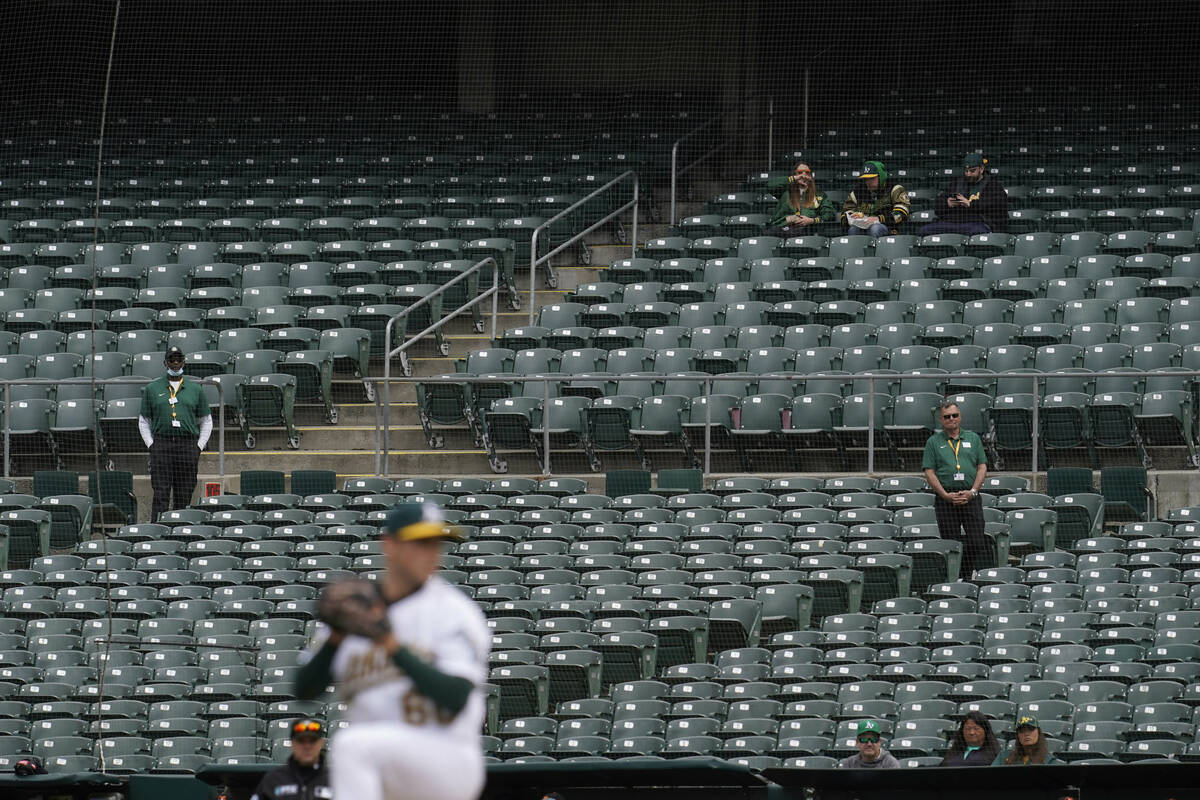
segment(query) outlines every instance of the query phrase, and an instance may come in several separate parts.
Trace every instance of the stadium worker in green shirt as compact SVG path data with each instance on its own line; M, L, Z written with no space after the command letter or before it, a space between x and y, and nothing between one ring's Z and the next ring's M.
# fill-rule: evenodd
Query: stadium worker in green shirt
M927 440L922 462L925 477L935 495L934 509L941 538L963 542L962 574L968 577L977 569L991 567L990 544L985 534L985 526L979 490L987 475L986 455L980 437L974 432L961 430L961 411L952 400L941 403L939 416L943 431L934 434Z
M836 221L837 211L829 200L818 192L813 171L807 164L801 162L796 165L792 174L769 182L767 189L776 190L787 187L780 196L764 235L785 237L807 235L818 223L830 223Z
M170 347L164 361L166 374L151 382L143 389L139 417L139 432L149 450L151 482L153 491L152 522L165 511L186 507L190 502L196 485L198 460L210 437L213 427L211 411L201 384L184 378L184 353L177 347Z

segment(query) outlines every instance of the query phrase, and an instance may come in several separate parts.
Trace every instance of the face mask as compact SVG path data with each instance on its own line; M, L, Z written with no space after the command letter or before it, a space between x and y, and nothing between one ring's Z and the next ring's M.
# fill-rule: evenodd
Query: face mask
M168 368L166 371L168 376L173 377L181 377L183 374L183 368L175 369Z

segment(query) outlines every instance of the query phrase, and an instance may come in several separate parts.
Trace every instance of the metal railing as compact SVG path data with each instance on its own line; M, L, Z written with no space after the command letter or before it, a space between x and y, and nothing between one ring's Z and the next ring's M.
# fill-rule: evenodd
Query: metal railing
M384 337L385 355L383 369L384 392L382 418L382 436L377 436L376 461L376 474L380 474L380 445L382 449L382 461L386 465L390 446L391 408L391 360L399 354L401 358L402 370L406 376L411 375L411 367L406 352L416 341L440 329L452 319L487 299L491 298L491 339L496 338L498 317L500 265L495 257L487 256L389 319L385 326ZM472 275L480 272L489 262L492 266L492 286L457 308L443 313L440 319L431 320L431 324L396 347L391 349L393 326L415 310L428 303L434 298L446 293L449 289ZM379 392L375 390L377 431L381 420ZM448 355L448 349L444 349L443 355Z
M625 171L542 223L532 232L530 246L529 305L529 324L534 325L537 311L536 304L537 287L536 282L537 266L546 263L548 285L555 286L556 281L549 263L551 258L580 240L587 234L599 228L629 209L633 209L631 234L629 238L632 257L636 255L640 192L639 175L632 171ZM538 241L543 231L547 231L552 224L584 207L588 202L622 182L627 178L632 178L632 196L630 200L574 235L543 255L538 256Z
M810 83L812 67L820 57L834 47L830 45L810 57L805 65L804 76L802 110L802 148L806 149L808 145L810 101Z
M786 395L789 401L807 394L842 394L843 387L857 383L851 395L863 398L865 409L861 425L844 429L855 434L866 445L854 448L865 451L865 472L875 475L879 470L876 451L881 444L896 454L890 433L880 429L876 405L877 387L886 395L892 395L889 385L902 381L918 381L941 385L948 381L966 386L1006 381L1014 388L1005 394L1031 394L1032 401L1028 408L1028 446L1015 449L1030 453L1028 471L1023 466L1016 471L1036 473L1046 467L1042 461L1044 432L1041 417L1042 399L1067 393L1045 391L1044 381L1138 380L1155 379L1179 381L1181 391L1184 386L1195 387L1200 379L1200 371L1174 370L1167 372L1126 369L1119 371L1057 372L993 374L970 372L924 374L885 374L869 372L842 374L775 373L767 375L736 373L717 375L680 374L672 375L634 374L610 375L599 373L584 376L554 373L531 375L504 373L502 382L495 377L449 376L373 379L379 382L442 384L508 385L509 396L537 397L544 409L559 395L552 385L567 387L574 383L594 385L599 382L628 384L641 382L692 381L702 389L689 400L703 399L705 403L703 439L692 444L681 442L684 450L707 475L714 471L714 423L736 431L741 428L740 404L725 418L714 418L712 397L723 393L719 384L734 381L756 384L765 381L803 383L803 391ZM537 470L546 475L553 474L552 437L554 433L548 425L533 425L537 441L532 450L537 459ZM964 424L964 428L974 430L982 423L985 443L994 454L998 441L990 410L974 422ZM501 472L502 455L485 437L480 441L492 463L493 471ZM1146 445L1135 427L1132 441L1126 446L1137 450L1142 455L1144 464L1149 466ZM784 436L791 425L790 403L781 408L777 432ZM1200 466L1200 457L1194 455L1194 441L1188 440L1188 466ZM792 472L788 456L777 454L779 472ZM602 469L586 442L582 440L591 469ZM944 396L938 389L926 388L905 393ZM556 455L569 455L578 464L579 450L557 450ZM387 460L380 461L377 450L377 474L387 474ZM938 424L931 406L928 419L930 431L937 430ZM472 421L468 410L468 424L483 426L482 415ZM1187 418L1180 421L1191 428L1191 410ZM1185 395L1189 404L1195 401L1189 390ZM586 437L586 424L582 424L581 435ZM656 396L646 390L644 397ZM957 392L953 396L977 392ZM745 471L737 468L722 471Z
M34 379L12 379L0 380L4 406L3 435L4 456L3 461L3 474L5 478L11 477L11 437L13 432L11 426L11 407L14 402L11 398L11 390L13 386L32 385L77 386L100 387L110 385L137 385L144 386L157 379L141 377L130 377L95 379L80 377L41 382ZM216 431L219 481L224 489L225 477L225 388L220 382L205 378L187 378L202 385L216 387L218 398L218 409ZM95 433L99 437L101 433L100 424L101 414L97 414ZM95 398L86 398L90 402Z
M669 221L671 225L676 224L678 178L706 161L732 144L735 140L755 131L759 126L754 126L740 130L735 134L735 138L723 137L716 143L691 161L679 166L679 154L681 146L690 139L716 123L726 120L729 113L722 113L712 117L686 133L672 144L670 159L670 184ZM766 123L768 132L766 169L770 170L773 155L774 123L774 97L769 95ZM747 103L755 98L747 98Z

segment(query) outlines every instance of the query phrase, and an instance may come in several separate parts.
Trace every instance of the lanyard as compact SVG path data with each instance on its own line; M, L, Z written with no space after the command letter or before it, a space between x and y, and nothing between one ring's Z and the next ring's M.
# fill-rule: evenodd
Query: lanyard
M956 460L955 468L960 470L959 457L959 452L961 445L961 437L959 437L957 444L948 439L947 441L953 452Z
M170 382L168 380L168 390L170 398L172 401L176 400L176 396L180 388L182 388L183 382L183 378L181 378L177 387L172 387ZM172 402L171 405L171 415L174 420L177 417L176 410L177 403Z

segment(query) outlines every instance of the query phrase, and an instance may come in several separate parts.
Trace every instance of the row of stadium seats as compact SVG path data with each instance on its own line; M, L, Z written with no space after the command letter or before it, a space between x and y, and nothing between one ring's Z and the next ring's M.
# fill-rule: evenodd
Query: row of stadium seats
M208 160L172 166L151 162L136 166L110 162L104 166L114 172L102 172L101 185L107 200L100 205L100 212L157 210L156 199L169 211L196 211L212 214L243 207L239 200L262 195L282 210L317 215L321 209L359 205L345 202L346 197L363 196L376 200L398 196L494 195L504 193L543 195L572 190L599 174L608 177L626 169L654 172L651 153L634 151L554 154L529 152L507 160L498 153L490 165L471 162L489 157L481 154L461 161L436 155L407 162L344 164L323 173L313 170L319 165L250 163L245 160ZM1106 158L1052 157L1025 166L995 158L988 168L1006 182L1011 197L1057 200L1074 197L1110 205L1131 187L1196 184L1200 171L1196 163L1157 153L1155 163ZM773 178L786 177L796 162L807 162L818 172L824 184L840 187L854 182L865 159L883 158L893 179L907 186L942 185L959 175L960 168L946 164L946 156L908 152L876 153L864 151L852 158L845 152L822 150L818 148L781 154L774 169L749 174L741 184L747 190L763 189ZM49 216L84 216L94 211L92 176L70 180L68 169L35 166L33 160L10 166L15 177L0 187L2 198L22 201L7 206L19 214L50 212ZM135 168L137 177L114 177Z
M618 285L657 282L668 284L699 282L713 284L746 281L757 283L785 280L819 281L826 280L859 281L885 279L897 282L922 279L1003 281L1028 278L1044 283L1061 278L1082 278L1092 281L1116 277L1163 278L1195 278L1195 254L1136 253L1125 257L1113 255L1002 255L986 253L983 242L968 247L978 247L981 255L912 256L911 245L898 241L906 237L893 236L877 239L873 256L857 255L840 258L821 256L794 258L775 256L751 259L726 257L703 260L694 257L653 259L639 258L616 260L605 277ZM1030 238L1030 250L1053 247L1045 241L1038 243Z
M538 325L509 328L496 337L491 348L477 350L460 361L469 375L497 371L479 368L496 356L507 368L498 371L516 371L516 353L552 350L561 372L563 363L594 355L606 362L608 353L653 351L652 360L657 360L659 351L684 349L691 360L708 351L737 351L740 369L761 373L764 369L747 369L751 355L760 363L772 357L784 357L785 362L802 356L806 366L801 372L834 370L843 366L849 353L851 363L882 367L864 360L881 351L866 348L883 347L882 360L895 368L907 370L941 367L952 370L984 368L991 348L1019 347L1033 350L1014 350L1021 367L1036 367L1040 354L1043 370L1051 368L1045 359L1057 357L1073 363L1058 366L1078 366L1087 348L1120 343L1131 349L1113 348L1108 351L1123 367L1155 357L1153 345L1166 344L1187 348L1198 342L1198 322L1132 322L1119 325L1109 322L1049 323L958 323L921 325L909 322L879 322L875 312L886 312L888 307L869 309L873 321L834 325L809 324L788 326L762 325L739 327L721 325L636 327L632 326L550 328ZM201 328L170 333L168 343L181 339L205 343L216 332ZM984 301L981 306L972 306L971 313L987 308L1023 313L1045 304L1022 306ZM66 352L80 352L87 338L73 335L67 339ZM97 331L98 350L104 352L120 341ZM265 335L263 343L294 338L287 328ZM1168 360L1187 357L1182 350ZM507 349L507 357L491 355ZM1150 351L1134 350L1151 344ZM1085 307L1071 306L1072 314ZM924 344L926 337L935 344Z
M395 239L431 240L456 236L469 239L531 231L543 221L568 207L578 199L574 194L543 197L536 214L514 213L524 208L516 202L508 215L502 217L463 197L462 215L415 214L409 218L398 213L356 219L349 217L321 217L308 220L297 217L273 217L259 220L249 217L226 217L210 220L198 217L157 220L149 218L100 218L99 241L108 244L124 244L132 248L140 244L242 244L240 248L230 247L231 254L249 250L264 256L253 260L268 260L267 255L291 256L296 246L285 246L296 241L317 243L316 251L333 255L349 250L363 252L374 242ZM66 219L40 218L13 222L0 219L0 240L11 245L40 245L33 248L18 247L8 252L25 253L37 262L60 261L63 252L72 253L72 243L94 242L97 232L97 218ZM496 206L511 199L504 197L492 200Z
M584 452L593 471L601 470L599 452L633 451L647 469L663 452L697 465L703 452L736 453L744 472L803 465L811 458L836 458L843 470L865 459L872 433L877 454L888 453L895 469L905 469L905 453L922 448L934 429L936 412L945 394L929 391L893 395L877 392L842 395L815 391L811 377L803 393L753 393L750 380L739 378L746 395L718 393L689 400L685 395L555 396L542 400L543 384L534 385L526 396L496 396L488 383L473 391L460 384L420 385L417 404L430 446L441 447L444 429L462 427L485 446L494 471L507 471L503 454L524 451L543 459L544 437L548 433L552 450L575 449ZM1007 451L1031 451L1036 428L1043 465L1049 451L1082 448L1095 465L1095 448L1135 448L1143 464L1148 462L1147 446L1185 448L1189 465L1194 465L1195 402L1185 390L1138 392L1127 391L1088 393L1077 391L1049 393L1040 400L1028 393L990 395L975 391L950 395L970 418L966 427L980 431L993 460L999 462Z
M1196 278L1073 277L1044 280L1034 278L986 279L842 279L711 282L584 283L570 293L567 301L538 310L541 327L634 327L732 325L729 312L771 314L770 324L914 323L918 324L1012 322L1020 326L1044 323L1170 323L1194 321L1200 284ZM99 329L117 332L150 327L168 331L184 328L263 327L341 327L363 306L410 303L473 266L469 259L431 263L394 262L393 284L362 283L347 287L309 283L299 287L263 286L240 289L227 286L134 288L114 285L87 290L71 287L37 289L0 288L0 310L8 333L54 328L67 333ZM465 290L457 289L441 305L456 303ZM480 282L474 274L464 281L469 288ZM938 270L958 267L939 262ZM758 275L783 269L757 269Z
M1197 304L1189 299L1198 290L1197 279L1180 277L1149 279L1133 276L1087 278L1083 276L1053 279L950 279L942 277L912 279L810 280L775 279L728 282L645 282L622 284L614 282L583 283L567 294L566 302L586 305L577 322L587 327L612 327L626 321L650 328L656 320L670 320L664 324L677 324L681 306L697 303L728 305L750 301L774 305L799 302L812 305L784 306L795 314L807 309L812 314L838 311L837 305L819 309L822 304L847 301L868 307L849 306L868 323L915 322L925 325L940 322L963 322L974 325L989 321L1016 322L1020 325L1058 321L1078 298L1109 301L1104 318L1076 320L1086 322L1177 322L1187 320L1187 309ZM355 287L362 291L341 295L331 286L297 290L298 301L320 292L354 301L374 287ZM929 272L938 273L973 271L957 259L943 259ZM184 302L210 303L208 290L196 289ZM1056 301L1055 305L1030 303L1041 298ZM993 308L999 319L979 316ZM43 293L79 290L40 290L37 300ZM777 270L760 269L758 277ZM719 316L708 324L719 324Z
M424 196L401 196L388 200L365 196L345 197L341 204L311 208L315 215L296 215L299 210L282 203L273 206L269 197L245 198L234 205L213 197L197 203L223 207L206 214L203 208L180 209L163 200L152 202L152 207L135 209L143 215L113 213L123 209L111 208L99 216L81 216L87 209L71 207L69 217L54 214L67 200L45 201L38 210L14 208L18 204L34 204L32 200L12 200L0 205L0 241L8 243L61 243L98 241L110 243L167 242L254 242L273 243L307 239L323 242L360 239L371 241L394 238L441 238L459 231L477 236L523 227L508 221L549 218L582 199L580 194L563 193L538 196L511 194L493 196L457 195L436 199ZM1078 207L1070 200L1056 202L1035 194L1023 202L1043 204L1012 209L1009 213L1014 232L1047 231L1061 234L1079 231L1115 232L1129 230L1156 232L1195 228L1194 207L1200 204L1200 184L1190 184L1148 196L1155 187L1140 187L1103 199L1108 205ZM680 234L695 238L724 235L738 238L760 234L766 229L777 198L771 194L732 193L715 198L708 206L714 213L685 217L674 227ZM910 191L917 224L930 221L933 193Z
M982 258L1006 255L1015 255L1027 258L1058 254L1077 258L1090 255L1105 254L1125 257L1148 252L1158 252L1172 256L1196 251L1196 234L1190 230L1170 230L1157 233L1146 230L1120 230L1107 234L1097 231L1082 230L1061 235L1047 231L1019 233L991 233L968 236L961 234L933 234L917 238L911 234L887 237L873 241L871 237L810 235L785 238L761 235L740 237L714 236L691 239L684 236L668 236L649 239L639 247L639 256L659 259L694 257L705 259L737 256L748 260L773 257L798 258L830 257L836 259L856 258L871 255L892 259L914 256L941 258L966 255Z
M132 329L117 334L106 330L78 331L68 334L55 330L33 330L17 335L9 331L0 332L0 347L6 351L1 357L5 379L89 377L94 373L98 379L128 375L155 376L160 370L163 352L170 346L186 347L196 362L195 376L202 378L235 371L235 353L250 348L268 353L268 363L275 364L300 353L320 351L330 353L338 370L365 375L371 336L367 329L336 327L319 330L307 327L286 327L273 330L232 326L219 331L211 328L186 328L169 332L153 329ZM248 365L243 374L254 372Z
M763 346L780 327L766 326L751 329L722 326L688 328L664 327L647 330L643 339L661 347L620 346L615 348L589 347L561 350L544 346L516 350L500 347L473 351L460 361L463 375L510 373L521 377L557 373L568 375L675 375L689 370L714 376L747 373L758 376L798 373L802 376L875 372L890 369L903 373L936 367L946 371L964 371L984 368L995 374L1028 367L1040 372L1082 367L1093 372L1118 368L1146 370L1181 366L1194 370L1200 347L1195 341L1196 325L1171 329L1167 341L1158 341L1157 334L1168 333L1165 325L1130 324L1116 328L1119 341L1083 345L1074 343L981 345L961 344L938 347L924 344L841 346L840 338L862 332L858 341L874 339L880 330L869 325L849 325L831 329L836 345L812 346L812 339L802 340L812 326L794 326L783 337L791 346ZM618 328L604 328L597 333L598 341L619 334L634 337ZM534 337L539 331L521 328L521 337ZM296 329L280 329L262 343L270 344L278 333ZM500 340L519 343L511 332ZM1170 340L1171 336L1193 343L1185 345ZM630 389L629 394L650 394ZM730 340L744 346L730 346ZM1085 336L1096 331L1080 331Z
M16 220L36 217L70 219L96 213L128 217L227 217L244 215L319 217L328 214L354 216L373 210L388 211L396 198L417 197L428 203L455 196L479 198L516 195L536 204L536 198L577 191L598 181L604 183L630 167L625 160L587 165L594 168L563 169L553 164L508 165L488 172L447 168L418 172L402 168L387 175L376 171L351 177L307 174L284 170L260 178L238 177L226 171L224 178L206 180L184 177L160 181L141 179L103 179L104 197L97 205L93 194L81 193L78 183L51 178L20 181L0 187L0 216ZM634 163L645 168L644 158L632 153Z
M1002 298L970 300L939 299L941 281L904 281L899 292L902 300L840 300L772 299L804 295L803 284L716 284L711 291L716 300L627 302L557 303L538 309L537 327L543 330L577 330L564 350L585 346L598 329L630 328L620 332L625 340L650 339L640 328L658 329L653 338L680 347L682 338L694 347L706 341L693 331L712 327L714 342L735 343L720 334L729 327L755 326L760 347L788 341L774 332L784 327L807 326L789 333L830 336L829 328L859 324L876 328L882 325L909 326L901 340L912 345L915 332L946 325L945 344L963 344L973 330L989 324L1016 331L1044 324L1059 332L1046 343L1058 342L1073 325L1101 325L1108 335L1117 327L1138 324L1153 325L1157 340L1168 325L1180 336L1191 330L1176 324L1198 322L1200 303L1193 297L1115 297L1126 280L1136 285L1140 279L1113 279L1098 282L1097 297L1070 300L1057 295L1013 300ZM308 287L298 291L312 306L281 304L241 305L254 299L233 289L196 289L186 296L181 288L175 298L195 305L181 308L169 304L168 290L101 289L93 294L100 308L94 316L88 306L91 297L76 289L40 290L33 299L25 291L0 289L0 304L10 348L20 334L49 334L65 347L68 333L82 340L94 329L106 332L100 348L108 349L116 343L167 338L168 332L202 328L220 333L232 328L258 328L268 333L280 329L306 328L316 332L353 326L372 329L381 310L395 309L384 321L437 287L433 283L400 286L366 285L341 292L334 287ZM629 284L624 296L706 296L705 285L681 284L656 291L656 285ZM811 294L840 294L816 283L809 285ZM163 300L163 309L123 304ZM796 336L790 346L819 344ZM580 292L602 290L604 285L584 285ZM1062 280L1062 296L1072 287L1071 279ZM336 299L356 303L328 305L320 301ZM258 300L276 299L260 288ZM1084 280L1074 296L1088 291ZM514 340L532 336L512 334Z
M279 262L254 262L246 264L222 262L198 264L188 267L168 264L149 267L116 262L98 264L98 273L87 263L54 268L37 265L15 266L0 273L4 289L32 292L50 289L88 290L94 288L167 289L233 288L243 290L284 287L294 289L311 286L333 286L344 290L362 284L384 283L391 286L427 282L430 265L446 263L414 259L402 259L385 263L368 260L329 262L317 261L286 264ZM1181 261L1181 271L1187 266ZM92 254L84 253L86 260Z
M725 341L724 329L753 327L758 332L746 340L758 339L758 346L776 346L775 341L794 347L818 345L840 326L856 326L840 333L858 332L866 335L884 325L897 334L896 344L922 344L941 347L971 343L988 346L1011 344L1022 331L1044 326L1046 331L1034 344L1060 343L1076 325L1084 338L1099 334L1098 343L1107 342L1123 325L1194 323L1200 304L1190 297L1164 298L1154 297L1065 299L1042 297L1014 301L1001 298L965 301L937 299L937 281L923 294L930 299L863 302L852 300L786 300L774 303L763 300L704 301L681 303L662 301L635 304L615 303L558 303L538 308L535 328L550 331L541 343L563 351L592 345L597 329L622 329L623 346L632 346L640 335L642 344L697 345L703 340L689 332L700 328L713 327L715 342ZM370 314L377 306L366 306L350 314L351 323ZM871 341L840 340L841 346L870 345ZM210 310L208 317L239 312ZM275 306L281 315L290 312L291 306ZM1185 338L1190 328L1171 328ZM536 336L537 331L524 337L513 333L513 341ZM782 340L773 332L786 328ZM297 314L292 323L308 321ZM637 329L659 329L652 335ZM986 336L986 344L977 337L981 330ZM988 319L987 314L997 314L1001 319ZM745 283L747 294L756 291Z
M335 286L308 286L293 290L282 287L257 287L243 291L227 287L206 287L195 289L169 288L137 290L123 287L106 287L85 292L74 288L43 289L33 293L18 289L0 289L0 303L6 331L16 333L62 325L81 331L90 319L84 314L63 312L90 311L93 304L97 307L96 328L113 324L116 329L158 327L163 330L204 327L209 318L228 317L228 323L243 322L252 315L262 328L294 327L317 306L334 305L335 320L346 313L345 308L412 302L437 287L429 282L400 285L366 284L343 289ZM472 265L470 261L438 262L445 280L456 277ZM326 317L322 311L316 311L312 317ZM214 309L227 309L214 314L205 313ZM253 327L246 324L231 327Z
M171 263L189 267L211 264L295 263L321 261L331 264L369 259L387 263L408 258L431 261L455 259L484 248L475 242L496 234L522 240L543 222L540 216L503 220L493 229L481 224L453 228L432 217L411 221L426 224L419 230L412 225L384 231L379 239L342 239L331 241L297 238L274 242L230 241L225 243L194 241L91 245L75 242L40 244L29 242L0 245L0 266L73 267L61 276L68 280L91 279L92 260L100 269L128 264L139 269L109 270L111 279L123 285L157 285L166 278L152 272L182 277L187 273L168 268ZM979 259L1013 255L1028 259L1061 254L1076 259L1091 255L1136 256L1148 253L1172 257L1197 252L1195 231L1174 229L1157 232L1142 230L1117 230L1107 234L1098 231L1002 233L977 234L970 237L959 234L936 234L918 238L912 234L884 237L877 241L870 237L809 235L787 238L760 235L699 237L669 236L649 239L640 246L639 257L660 260L693 258L708 259L735 257L749 261L776 257L797 259L826 258L837 260L876 257L894 261L917 256L932 259L966 256ZM1144 259L1153 278L1164 274L1167 266L1161 258ZM213 274L216 281L232 279L226 267L227 275ZM903 277L922 277L909 267ZM838 265L817 263L827 271ZM967 265L980 266L979 261L963 261Z
M527 238L543 221L538 216L502 221L494 230L484 225L467 225L453 229L446 227L428 228L423 238L410 238L421 233L411 228L382 230L378 240L350 239L323 242L312 239L289 239L273 243L252 241L208 242L204 241L164 242L138 240L130 244L63 242L40 244L25 242L0 244L0 266L11 268L25 265L63 270L51 276L66 285L77 285L84 280L91 281L95 267L115 286L183 286L190 268L208 264L229 265L270 264L256 269L269 275L252 285L280 285L278 264L291 265L303 262L316 262L322 273L329 273L335 263L376 259L382 263L408 259L433 261L457 259L488 247L477 243L495 232ZM229 271L226 265L210 270L217 286ZM511 240L501 238L501 246L511 247ZM313 279L314 284L330 282Z
M329 215L368 216L378 210L386 215L396 198L420 197L426 214L438 212L437 202L461 196L482 204L494 197L516 195L536 209L538 198L578 191L611 179L625 169L652 171L643 154L631 153L617 159L572 169L546 163L515 165L486 172L448 168L388 175L375 172L352 177L280 172L256 179L228 177L206 181L195 178L105 180L105 197L97 207L91 194L77 192L79 187L62 179L17 180L0 188L0 216L13 220L36 218L81 219L95 213L122 217L215 218L243 215L317 217ZM1089 208L1166 205L1174 198L1191 199L1200 175L1200 169L1192 162L1122 165L1107 172L1085 164L1073 176L1067 169L1046 164L1026 171L993 164L991 171L1011 184L1005 188L1011 200L1054 209L1074 202ZM959 174L959 168L940 166L924 171L893 165L892 179L907 186L916 198L918 187L932 186L935 191ZM828 194L839 204L858 176L859 159L849 168L811 164L822 176L822 186L835 187ZM801 155L782 169L750 174L742 184L743 192L729 194L758 195L772 180L788 177L793 163L810 159ZM728 199L728 194L712 199L710 206L721 211L732 202L749 212L747 198Z

